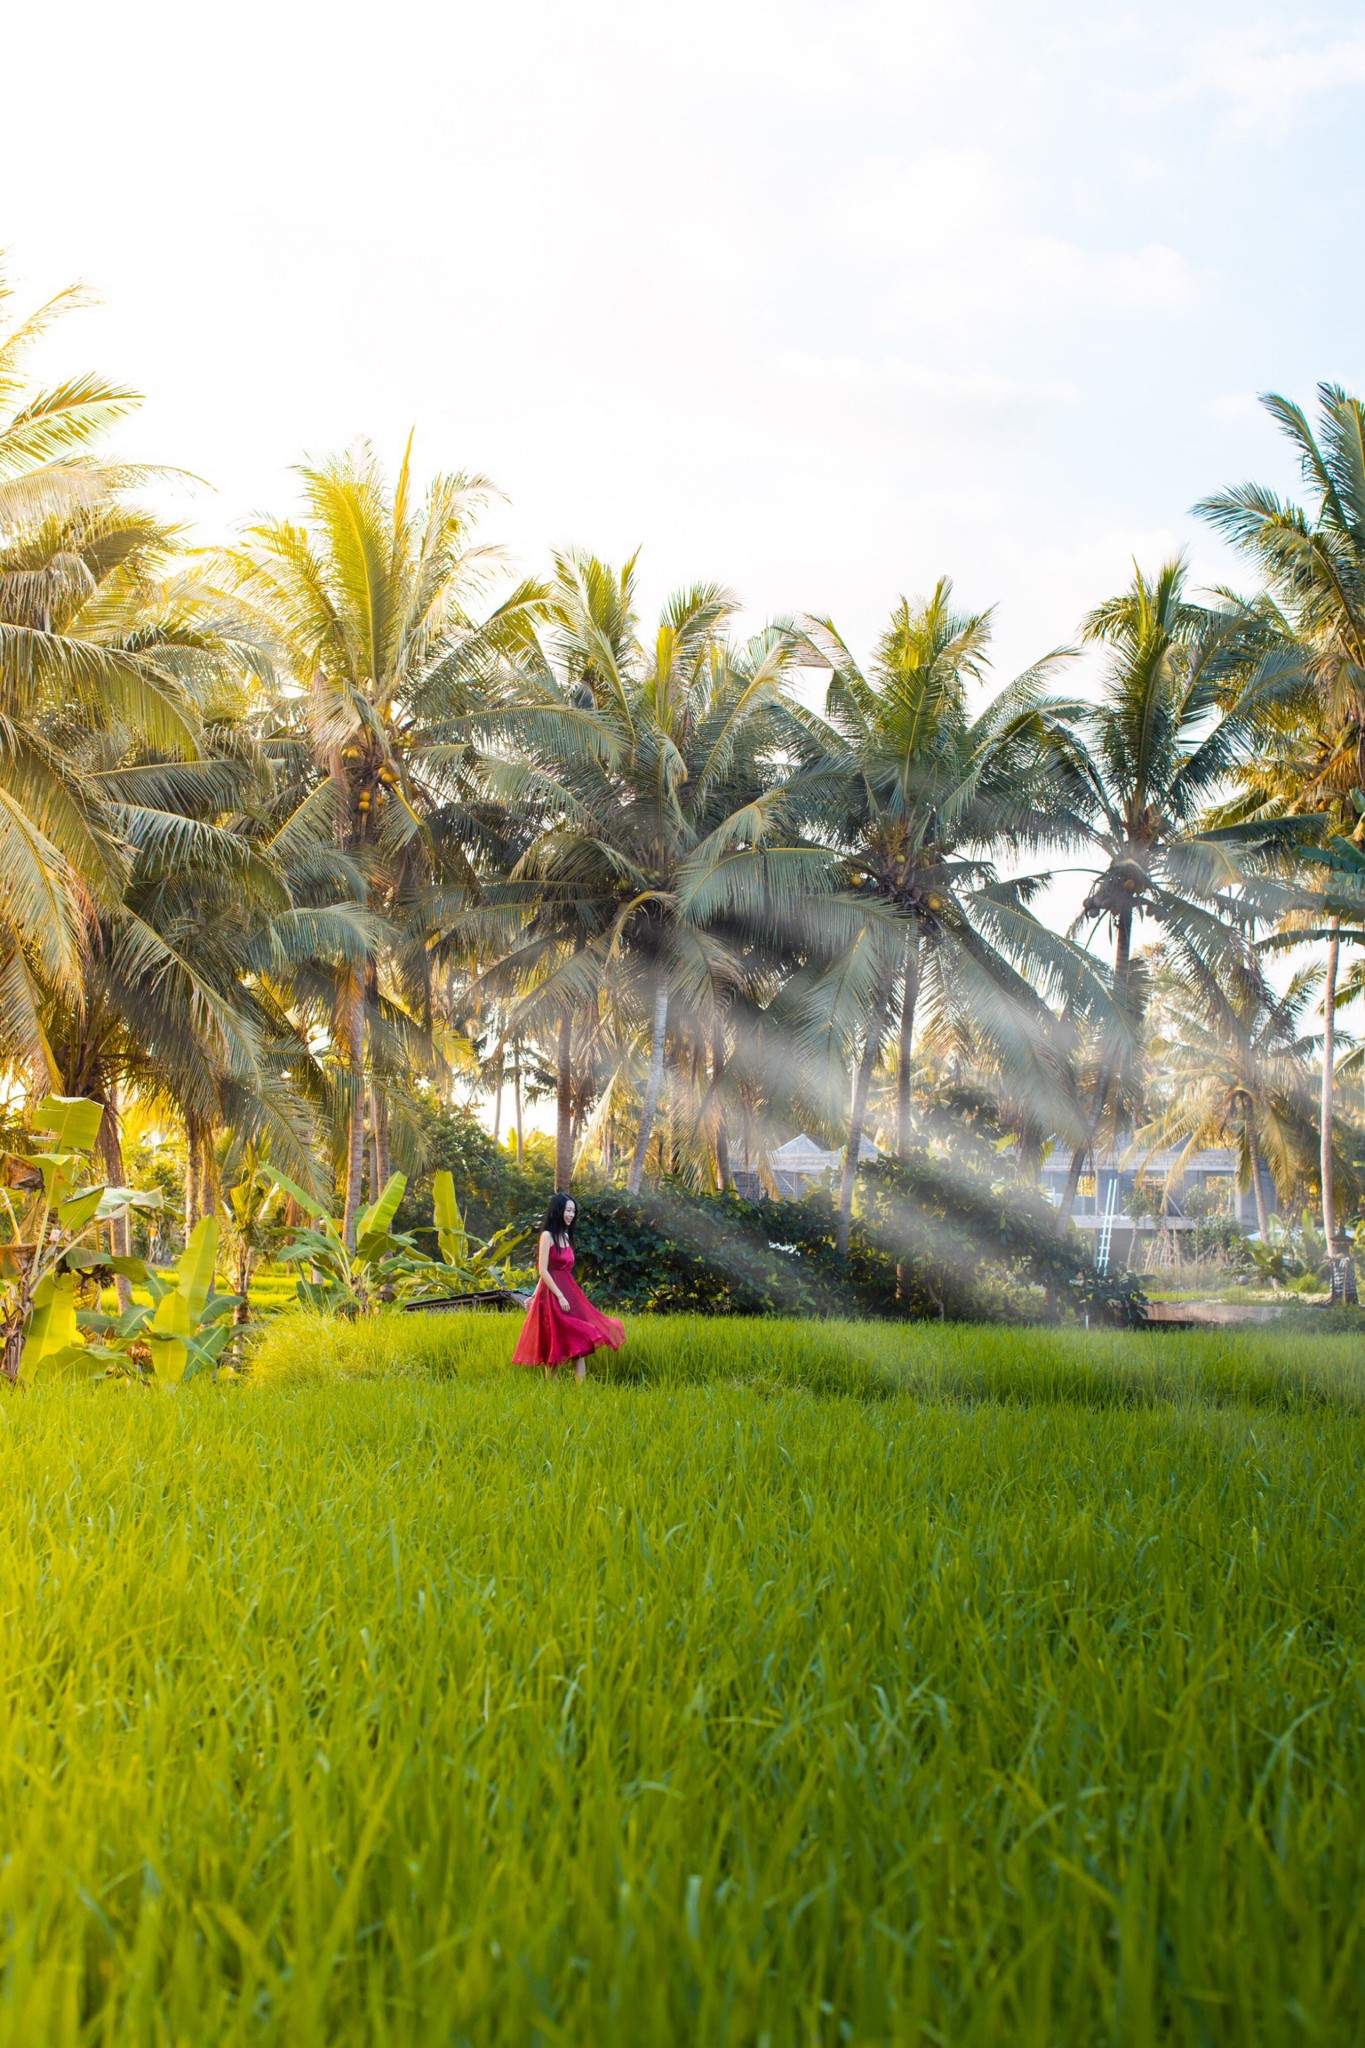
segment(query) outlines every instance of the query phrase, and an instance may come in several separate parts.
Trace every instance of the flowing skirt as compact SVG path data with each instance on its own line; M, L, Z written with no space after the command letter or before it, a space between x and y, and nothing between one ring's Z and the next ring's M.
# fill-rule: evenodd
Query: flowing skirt
M624 1341L624 1325L596 1309L570 1275L557 1274L557 1284L570 1306L562 1310L546 1283L540 1282L533 1297L513 1355L513 1362L527 1366L553 1366L587 1354L600 1347L619 1348Z

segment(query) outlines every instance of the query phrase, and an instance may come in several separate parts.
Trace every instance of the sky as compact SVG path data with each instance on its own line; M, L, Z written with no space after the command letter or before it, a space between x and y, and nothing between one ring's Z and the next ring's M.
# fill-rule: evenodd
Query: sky
M1026 8L999 0L694 0L682 9L594 0L363 7L241 0L232 8L68 0L55 67L50 16L30 7L7 20L6 141L0 235L22 301L81 278L102 302L68 322L41 364L50 373L93 365L148 394L121 447L206 478L185 509L212 539L255 513L293 510L292 464L366 435L393 461L413 426L419 466L485 472L501 491L485 526L521 569L541 570L552 546L583 545L616 557L639 545L648 606L676 584L714 576L737 590L751 617L815 610L866 650L895 602L950 573L964 605L997 605L998 679L1074 636L1084 609L1181 545L1208 581L1238 572L1189 511L1199 496L1252 474L1288 486L1295 478L1255 396L1271 388L1308 400L1319 378L1365 387L1360 268L1365 22L1357 5L1041 0Z

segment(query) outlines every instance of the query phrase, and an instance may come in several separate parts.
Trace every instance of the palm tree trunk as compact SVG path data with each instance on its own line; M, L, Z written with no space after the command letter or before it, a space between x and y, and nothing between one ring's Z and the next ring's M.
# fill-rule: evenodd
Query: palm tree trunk
M887 1003L891 992L888 982L884 980L878 991L868 1023L863 1051L855 1079L847 1145L841 1178L836 1231L836 1248L841 1256L847 1253L850 1235L852 1203L871 1082L885 1035Z
M499 1147L502 1111L505 1061L500 1050L494 1097L494 1111L492 1133L492 1141L495 1148Z
M523 1158L523 1110L520 1056L519 1044L514 1049L513 1080L516 1127L515 1139L517 1164L521 1165Z
M100 1131L100 1149L108 1184L126 1186L126 1168L121 1145L120 1115L116 1087L111 1082L103 1092L103 1114ZM110 1221L110 1249L115 1256L129 1257L131 1249L130 1215L126 1209ZM114 1282L120 1313L124 1313L131 1305L131 1285L126 1276L116 1273Z
M732 1186L728 1132L723 1101L720 1092L725 1066L724 1028L718 1025L712 1039L711 1082L716 1101L716 1122L715 1143L717 1188L719 1192L729 1192Z
M902 1162L907 1156L910 1142L912 1051L914 1023L920 980L920 936L918 924L912 920L907 934L902 1006L899 1035L897 1079L896 1156Z
M1022 1120L1018 1131L1017 1178L1021 1184L1036 1187L1040 1178L1042 1159L1043 1129L1032 1117Z
M352 978L346 991L344 1024L349 1082L348 1130L346 1160L346 1182L343 1218L343 1238L348 1250L355 1251L356 1223L361 1204L364 1157L364 990L360 979Z
M572 1175L573 1154L572 1103L572 1012L567 1003L561 1013L558 1040L557 1107L555 1186L557 1192L568 1192Z
M642 1104L638 1137L627 1178L627 1191L633 1195L639 1192L651 1133L662 1084L669 991L666 977L661 974L656 987L652 1032L651 1055Z
M199 1137L199 1187L198 1214L200 1219L214 1214L217 1206L217 1183L212 1126L201 1126Z
M1339 917L1330 919L1324 998L1324 1026L1321 1104L1321 1136L1320 1159L1323 1229L1329 1258L1338 1251L1334 1191L1333 1149L1335 1035L1335 1008L1339 963Z
M387 1098L382 1088L372 1080L370 1088L371 1149L372 1167L372 1199L377 1199L391 1175L391 1163Z
M1059 1228L1064 1230L1069 1224L1084 1164L1090 1149L1090 1133L1088 1128L1084 1139L1078 1138L1073 1147L1071 1160L1062 1200L1059 1206L1058 1217Z
M1248 1112L1248 1152L1253 1184L1258 1230L1262 1243L1268 1243L1268 1220L1262 1176L1260 1155L1254 1127Z
M1084 1160L1091 1154L1100 1131L1122 1055L1122 1046L1117 1046L1103 1059L1097 1079L1094 1105L1088 1124L1085 1143L1074 1147L1070 1170L1058 1216L1059 1229L1065 1230L1069 1224ZM1125 1004L1131 967L1132 913L1125 910L1118 918L1113 983L1115 1006L1122 1013Z
M200 1204L199 1126L197 1117L186 1111L185 1121L184 1232L187 1241L199 1219Z

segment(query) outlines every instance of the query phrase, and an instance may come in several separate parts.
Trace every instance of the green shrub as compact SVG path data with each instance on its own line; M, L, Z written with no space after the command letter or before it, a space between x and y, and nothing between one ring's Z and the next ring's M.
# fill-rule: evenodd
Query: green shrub
M585 1278L605 1308L663 1313L780 1314L1025 1322L1067 1315L1125 1326L1142 1321L1143 1297L1131 1275L1098 1275L1091 1250L1074 1234L1059 1234L1055 1209L1035 1190L1022 1189L989 1148L961 1143L925 1148L906 1163L883 1162L860 1176L858 1209L849 1253L836 1253L834 1206L823 1190L798 1203L698 1192L673 1181L632 1196L587 1172L574 1183L582 1213L576 1236ZM393 1226L423 1242L431 1236L432 1180L448 1169L469 1227L484 1234L509 1227L533 1238L553 1185L544 1157L521 1169L467 1113L432 1107L425 1124L426 1162L407 1189Z

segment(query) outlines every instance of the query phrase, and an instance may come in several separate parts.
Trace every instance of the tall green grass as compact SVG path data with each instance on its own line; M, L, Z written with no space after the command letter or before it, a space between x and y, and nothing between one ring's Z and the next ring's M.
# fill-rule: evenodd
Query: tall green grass
M1078 1342L998 1333L635 1323L611 1378L553 1384L504 1366L514 1322L393 1318L359 1331L295 1321L292 1357L267 1336L255 1380L165 1394L39 1390L0 1407L6 1502L0 1522L0 2036L15 2043L965 2043L1346 2043L1365 2025L1365 1755L1361 1423L1349 1349L1210 1336Z
M770 1392L784 1389L878 1400L904 1394L937 1401L1061 1402L1100 1407L1156 1403L1272 1406L1289 1410L1324 1405L1365 1414L1365 1330L1321 1337L1303 1329L1238 1328L1163 1332L1110 1332L1063 1329L1030 1330L929 1323L899 1325L689 1316L646 1317L628 1320L628 1341L622 1352L595 1354L591 1374L609 1384L667 1387L721 1383ZM417 1376L477 1383L521 1374L508 1364L520 1323L509 1314L411 1315L398 1312L357 1323L304 1313L283 1315L266 1330L252 1361L253 1376L272 1383Z

